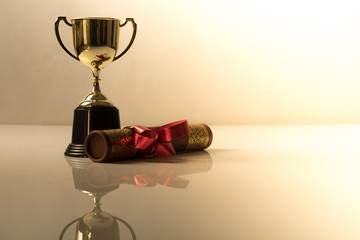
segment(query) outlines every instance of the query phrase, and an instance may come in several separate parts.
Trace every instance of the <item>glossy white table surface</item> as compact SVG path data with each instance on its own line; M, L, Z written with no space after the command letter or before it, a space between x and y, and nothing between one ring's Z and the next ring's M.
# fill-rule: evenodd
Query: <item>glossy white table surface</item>
M200 239L244 239L305 240L360 239L360 126L211 126L214 134L213 144L205 151L178 155L168 158L153 158L107 164L94 163L87 159L64 158L63 153L71 137L71 126L26 126L0 125L0 146L1 166L0 170L1 214L0 221L1 239L7 240L28 239L58 239L63 233L63 239L75 239L77 224L83 216L93 210L92 195L102 196L101 207L104 212L93 224L100 228L105 226L107 221L115 221L118 227L111 230L116 235L113 239L167 240ZM86 239L103 239L90 230ZM100 231L92 226L93 231Z

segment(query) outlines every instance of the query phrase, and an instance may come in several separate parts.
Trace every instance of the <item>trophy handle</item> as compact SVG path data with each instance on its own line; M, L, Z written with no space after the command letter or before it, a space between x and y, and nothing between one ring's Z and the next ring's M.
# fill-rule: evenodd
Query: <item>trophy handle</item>
M60 15L55 23L55 33L58 41L60 45L70 56L79 61L79 58L75 56L66 48L61 39L59 32L59 24L62 19L68 26L72 26L66 19L66 17L60 17Z
M133 33L130 41L126 48L124 49L122 53L121 53L112 60L114 61L118 59L126 53L129 49L133 43L136 35L137 29L137 24L135 23L133 18L126 18L126 19L125 23L121 24L120 23L120 27L122 27L126 25L129 20L132 24L133 26Z

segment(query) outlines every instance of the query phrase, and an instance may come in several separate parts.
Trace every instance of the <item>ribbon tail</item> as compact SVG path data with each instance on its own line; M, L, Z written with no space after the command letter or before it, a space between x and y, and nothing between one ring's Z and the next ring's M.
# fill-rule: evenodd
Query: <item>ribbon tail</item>
M172 143L168 142L168 143L159 144L156 148L154 152L154 156L160 157L164 157L171 156L176 154L174 149Z

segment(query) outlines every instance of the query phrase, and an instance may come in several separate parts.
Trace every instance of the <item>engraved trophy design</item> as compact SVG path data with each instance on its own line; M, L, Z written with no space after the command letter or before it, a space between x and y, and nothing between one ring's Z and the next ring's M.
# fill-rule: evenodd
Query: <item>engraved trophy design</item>
M78 106L74 111L74 115L72 133L72 140L65 151L65 155L75 157L86 157L84 142L88 133L94 130L115 129L120 128L120 124L119 111L102 93L99 86L100 76L100 70L112 62L118 59L126 53L132 45L136 35L137 26L132 18L126 18L126 22L122 23L118 19L110 18L82 18L72 19L70 24L65 17L59 17L55 23L55 33L60 46L72 57L91 69L93 76L93 87L90 93ZM59 29L59 25L60 21L64 21L67 25L72 27L74 48L76 55L72 54L65 46L60 38ZM126 48L117 56L120 28L126 25L128 22L132 22L133 30L131 39Z

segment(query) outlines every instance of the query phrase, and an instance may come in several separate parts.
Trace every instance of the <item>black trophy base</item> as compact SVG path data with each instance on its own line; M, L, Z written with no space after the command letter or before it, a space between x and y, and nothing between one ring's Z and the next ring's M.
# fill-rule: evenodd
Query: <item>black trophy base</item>
M113 107L77 107L74 111L74 116L72 134L72 141L68 146L65 151L65 156L76 157L87 157L85 150L85 145L84 145L86 137L91 131L95 130L118 129L120 128L120 123L119 112L116 107L112 106Z
M79 157L83 158L87 157L85 150L85 145L83 144L74 144L70 143L66 149L64 154L66 155L64 156Z

